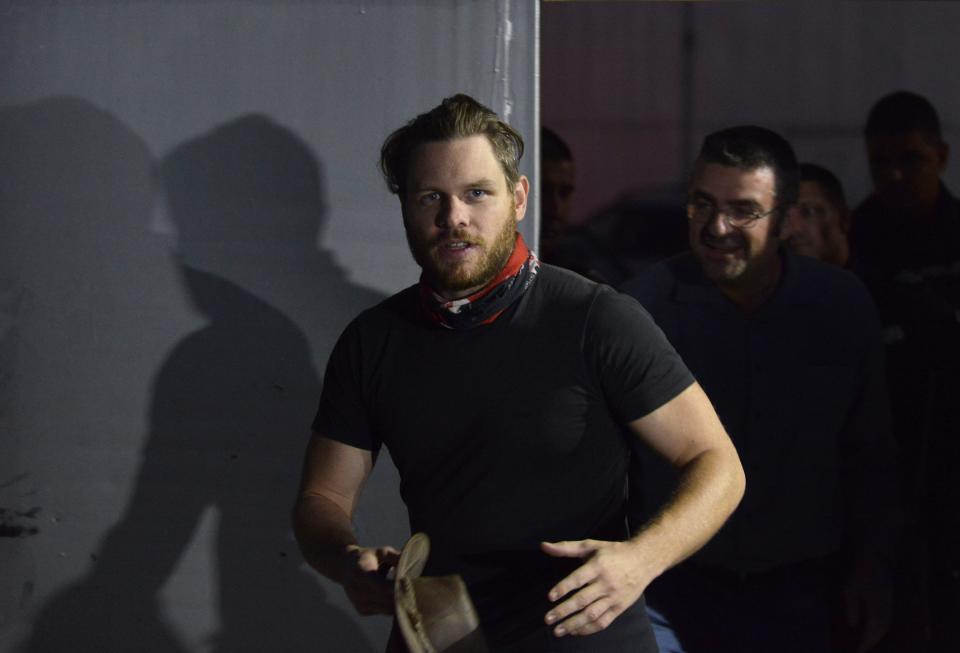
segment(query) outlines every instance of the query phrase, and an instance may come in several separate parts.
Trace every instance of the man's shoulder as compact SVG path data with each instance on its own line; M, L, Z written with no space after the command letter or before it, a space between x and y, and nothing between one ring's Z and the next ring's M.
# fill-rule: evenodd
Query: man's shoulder
M869 236L878 231L883 231L897 224L896 215L890 213L880 198L876 193L872 193L851 211L851 238ZM949 224L955 224L960 218L960 201L945 184L941 183L936 209L940 220Z
M553 294L571 294L575 296L589 294L595 291L598 286L602 285L572 270L551 264L540 262L537 285Z
M829 289L843 293L858 293L863 290L863 285L854 273L837 265L825 262L812 257L789 253L786 256L788 274L804 282L805 287L812 287L818 290Z
M701 285L703 281L703 275L698 263L692 253L684 252L651 265L638 275L621 284L620 290L638 300L645 306L655 304L674 294L678 285L683 284Z
M399 310L409 311L411 307L419 305L420 284L413 284L395 293L369 309L389 312Z
M608 291L609 287L603 284L598 283L568 269L548 264L541 263L538 278L533 288L535 296L542 307L588 307L597 295Z
M347 330L358 329L364 332L375 332L381 330L387 330L400 324L412 324L417 322L419 317L419 286L414 284L365 309L355 316Z
M784 286L790 305L818 306L835 313L870 311L874 310L872 299L865 285L852 271L807 256L788 254L786 258L788 281Z
M595 282L563 268L546 265L541 271L541 278L537 281L536 308L528 314L536 315L537 326L542 326L554 333L571 329L592 331L606 327L621 328L649 318L635 299L605 284Z

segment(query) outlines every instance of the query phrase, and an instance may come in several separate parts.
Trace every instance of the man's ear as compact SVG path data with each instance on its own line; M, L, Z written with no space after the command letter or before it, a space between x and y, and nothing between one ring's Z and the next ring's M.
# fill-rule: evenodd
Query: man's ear
M527 208L527 203L529 195L529 182L526 176L521 176L514 188L514 195L515 217L518 222L524 218Z

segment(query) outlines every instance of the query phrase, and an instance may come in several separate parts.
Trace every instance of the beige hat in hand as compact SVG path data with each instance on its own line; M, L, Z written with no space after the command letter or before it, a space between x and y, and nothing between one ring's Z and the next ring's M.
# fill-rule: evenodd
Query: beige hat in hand
M458 575L435 577L420 576L429 556L430 545L428 536L424 533L415 533L404 546L396 569L395 592L396 619L410 653L487 653L487 648L480 629L477 614L462 578Z

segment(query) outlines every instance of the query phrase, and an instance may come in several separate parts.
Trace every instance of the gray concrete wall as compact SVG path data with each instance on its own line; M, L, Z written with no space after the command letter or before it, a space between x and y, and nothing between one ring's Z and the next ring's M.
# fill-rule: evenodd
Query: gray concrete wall
M288 529L288 514L327 356L340 329L362 308L415 281L417 271L406 250L396 199L388 194L375 168L379 145L390 130L455 91L466 91L508 117L532 141L535 122L536 3L531 0L202 1L3 2L0 6L0 509L0 651L191 651L368 652L382 649L389 620L355 618L341 591L304 567ZM396 471L383 456L366 491L357 527L364 542L400 545L406 536L406 515L396 497ZM535 156L526 156L522 168L533 174ZM526 221L525 234L533 241L536 220Z

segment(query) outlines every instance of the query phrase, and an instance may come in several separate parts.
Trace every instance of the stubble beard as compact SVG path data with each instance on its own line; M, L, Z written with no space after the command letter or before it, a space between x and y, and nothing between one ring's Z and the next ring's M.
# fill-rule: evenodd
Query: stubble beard
M733 292L740 294L758 295L769 291L770 282L776 280L771 271L776 269L778 255L775 240L768 244L769 250L759 251L753 250L749 241L742 239L742 258L738 256L728 261L710 260L701 253L697 253L704 275L726 293ZM705 242L701 240L701 247L706 247Z
M503 227L492 243L486 243L462 230L454 230L429 241L417 237L406 229L406 235L409 247L414 258L435 290L452 293L457 293L486 285L503 269L514 248L516 237L517 221L511 212L511 218L506 220ZM437 251L441 244L453 240L464 241L480 249L480 261L448 264L440 258Z
M746 274L747 262L741 259L737 259L729 262L707 261L702 261L702 266L707 277L711 280L719 284L734 284Z
M711 258L705 253L711 242L723 242L712 238L704 229L699 236L699 247L694 250L705 276L712 281L719 284L735 284L747 271L749 258L751 253L749 243L742 237L733 236L722 240L724 241L735 238L744 258L736 257L731 260L719 260Z

